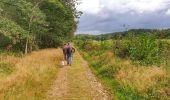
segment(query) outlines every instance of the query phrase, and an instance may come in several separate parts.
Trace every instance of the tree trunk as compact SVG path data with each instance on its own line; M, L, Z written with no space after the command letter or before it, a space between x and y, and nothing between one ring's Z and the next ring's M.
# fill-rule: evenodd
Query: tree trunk
M25 54L29 53L28 52L28 38L26 39L25 50Z
M32 52L32 43L30 47L29 42L29 38L27 36L25 47L25 54L29 53L28 52L28 48L31 49ZM31 32L31 27L32 21L34 16L32 15L30 15L29 26L28 24L29 32L29 36ZM44 1L42 0L38 2L36 2L38 3L34 6L32 10L34 10L34 8L35 8L42 2Z

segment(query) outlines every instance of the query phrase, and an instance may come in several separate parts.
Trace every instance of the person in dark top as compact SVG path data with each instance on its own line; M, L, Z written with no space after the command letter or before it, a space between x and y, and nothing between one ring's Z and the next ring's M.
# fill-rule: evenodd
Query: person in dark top
M75 48L74 48L69 44L71 43L68 43L67 48L67 64L71 66L72 64L72 58L74 51L75 53Z
M64 44L63 50L64 58L65 62L67 59L67 44Z

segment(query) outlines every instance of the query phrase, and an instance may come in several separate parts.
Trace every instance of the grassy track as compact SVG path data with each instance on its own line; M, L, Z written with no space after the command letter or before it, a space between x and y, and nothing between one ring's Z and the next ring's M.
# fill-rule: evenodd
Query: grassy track
M71 66L64 66L64 67L60 69L60 71L58 75L59 76L56 80L52 86L50 92L49 90L49 94L48 99L51 100L110 100L109 96L108 95L102 86L100 82L97 81L95 77L91 72L88 66L88 65L84 59L80 56L78 52L77 51L74 55L73 60L73 65Z
M102 87L101 83L97 81L96 77L93 75L86 62L79 54L77 51L74 55L73 62L73 66L67 66L61 67L59 64L63 58L62 51L61 49L47 49L45 50L37 51L23 57L4 56L0 56L1 60L0 65L0 100L110 100L110 99L107 93L103 87Z

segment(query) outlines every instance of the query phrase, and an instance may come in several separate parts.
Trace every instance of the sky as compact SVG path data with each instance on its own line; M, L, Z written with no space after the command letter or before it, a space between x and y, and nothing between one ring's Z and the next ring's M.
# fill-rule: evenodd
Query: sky
M143 28L150 29L160 29L169 28L170 26L170 0L80 0L81 4L77 6L78 10L83 12L83 14L79 20L78 28L76 32L76 34L101 34L105 33L114 32L124 31L130 29L139 29Z

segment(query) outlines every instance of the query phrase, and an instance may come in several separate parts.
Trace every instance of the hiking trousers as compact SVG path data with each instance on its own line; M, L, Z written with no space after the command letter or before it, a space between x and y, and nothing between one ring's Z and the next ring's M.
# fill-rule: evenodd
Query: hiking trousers
M67 62L70 66L72 63L72 56L67 56Z

